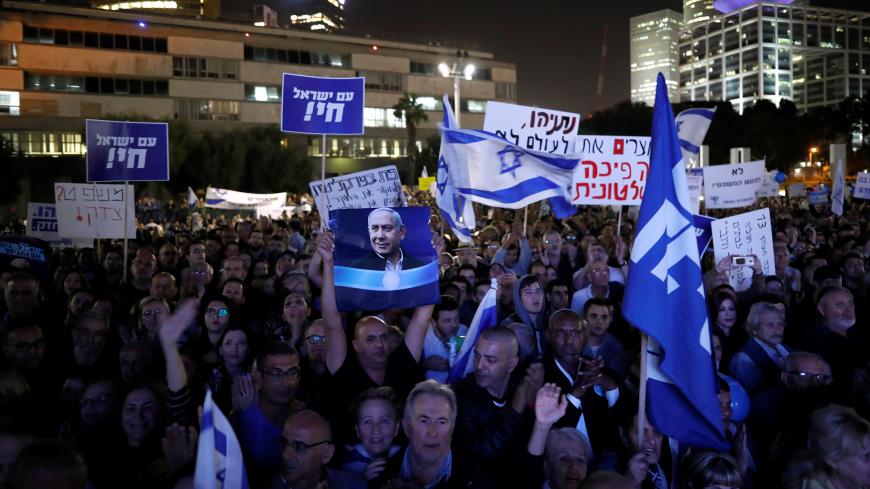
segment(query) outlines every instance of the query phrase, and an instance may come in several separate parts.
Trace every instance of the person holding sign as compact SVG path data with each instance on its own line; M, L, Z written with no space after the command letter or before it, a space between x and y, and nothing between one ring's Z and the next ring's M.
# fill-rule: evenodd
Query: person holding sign
M405 236L407 230L399 213L389 208L379 208L372 211L368 217L368 231L372 250L369 255L354 262L351 267L369 270L381 270L387 272L395 272L403 270L418 268L424 265L422 261L404 252L401 247L401 243Z

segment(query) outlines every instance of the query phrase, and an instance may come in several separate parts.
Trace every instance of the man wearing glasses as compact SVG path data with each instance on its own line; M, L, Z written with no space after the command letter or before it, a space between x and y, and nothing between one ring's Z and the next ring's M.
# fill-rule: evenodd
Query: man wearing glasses
M279 440L281 460L280 476L268 487L276 489L314 489L320 487L358 489L367 488L367 482L361 475L326 467L327 463L332 459L336 448L332 441L331 424L324 418L312 410L305 410L289 417L284 424Z
M290 416L304 409L305 405L296 398L301 376L300 359L297 350L287 343L279 341L274 341L266 345L257 356L255 370L253 374L253 384L257 393L246 392L250 387L250 383L241 383L241 387L234 389L234 396L247 401L243 402L238 412L234 413L233 421L252 481L262 480L277 472L281 466L281 448L279 441L285 420Z

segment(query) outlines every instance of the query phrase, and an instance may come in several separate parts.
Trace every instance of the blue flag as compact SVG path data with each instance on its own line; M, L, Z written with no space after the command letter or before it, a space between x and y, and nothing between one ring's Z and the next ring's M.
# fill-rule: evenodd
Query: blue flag
M724 450L729 447L725 439L718 398L718 387L711 350L711 340L698 251L680 147L663 75L659 74L653 120L650 166L644 197L640 209L622 313L630 323L649 336L646 411L652 425L664 434L689 445Z
M678 114L675 119L678 135L679 143L681 147L684 164L690 159L697 160L700 152L700 148L715 114L716 108L693 108L682 111Z
M578 164L579 158L560 156L531 150L512 144L500 136L482 131L456 128L446 96L444 102L445 118L441 127L442 141L438 163L437 188L437 201L444 217L459 239L468 241L475 223L471 201L494 207L519 209L538 201L550 198L550 205L557 218L568 218L577 210L571 203L570 189L573 171Z
M461 348L457 354L455 362L449 374L447 383L452 384L460 380L473 371L474 346L483 331L498 324L497 315L497 279L491 279L491 285L478 307Z
M194 483L196 489L248 489L248 483L241 449L237 438L228 420L213 401L211 391L207 390L203 408L197 452Z

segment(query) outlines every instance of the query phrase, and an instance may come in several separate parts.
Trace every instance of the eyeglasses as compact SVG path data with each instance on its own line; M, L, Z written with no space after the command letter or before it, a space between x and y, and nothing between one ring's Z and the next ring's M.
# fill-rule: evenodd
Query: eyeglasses
M297 378L300 374L301 370L297 367L292 367L287 370L276 369L278 368L261 371L264 375L274 380L279 380Z
M805 380L814 381L821 384L828 384L832 379L832 377L826 374L817 374L809 372L797 371L786 371L786 373L790 375L794 375L798 376L801 380Z
M105 404L109 400L114 397L106 394L102 394L92 398L82 398L79 402L79 407L84 408L89 406L93 406Z
M17 353L22 354L26 353L32 350L40 350L45 348L45 342L44 338L42 339L38 339L32 342L20 341L16 343L7 343L8 346L15 349Z
M326 342L326 337L323 335L310 335L305 339L310 343L315 345L320 344L325 344Z
M544 244L549 245L558 243L558 240L554 240L546 239L544 240Z
M193 270L191 273L192 275L197 276L205 276L209 273L205 270Z
M282 450L288 448L292 449L295 453L301 454L310 449L314 447L326 444L330 444L332 440L325 440L311 444L307 444L301 441L292 441L288 440L282 436L279 439L279 445L281 446Z
M217 309L213 308L209 308L206 310L206 314L209 315L221 317L225 317L227 316L229 312L227 308L219 308Z
M163 311L159 310L142 310L142 315L146 317L160 317L163 313Z
M597 274L601 275L609 273L609 270L599 269L592 269L591 272L593 274Z

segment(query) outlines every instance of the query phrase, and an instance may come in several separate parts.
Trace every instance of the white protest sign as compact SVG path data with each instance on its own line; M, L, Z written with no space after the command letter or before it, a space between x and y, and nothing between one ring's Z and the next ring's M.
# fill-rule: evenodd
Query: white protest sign
M712 165L704 168L704 185L705 205L707 209L726 209L750 206L757 200L756 193L765 175L764 160L743 163L726 165Z
M703 176L693 175L687 175L686 177L689 193L689 199L693 214L700 214L700 198L703 187Z
M574 113L489 101L486 108L483 130L492 133L499 135L515 145L529 149L544 152L565 155L574 153L575 136L579 134L581 116Z
M754 211L740 214L716 220L711 223L712 228L715 262L718 263L729 255L738 256L755 255L760 262L764 276L775 275L772 229L769 208L764 208ZM749 289L752 283L753 269L749 267L735 267L729 274L729 282L737 292Z
M582 136L576 140L580 161L574 169L572 183L572 205L640 205L649 168L650 144L650 137L600 136Z
M803 183L794 183L788 185L787 189L787 193L789 198L805 197L807 196L806 188Z
M238 210L253 210L259 207L265 207L282 206L286 205L287 193L285 192L266 194L246 193L225 189L208 187L206 193L206 200L205 207L221 209Z
M765 174L756 192L756 196L759 198L766 197L779 197L779 184L775 178L777 171L772 171Z
M400 207L405 206L405 201L401 186L400 177L395 165L391 165L330 178L310 182L311 193L315 198L317 209L327 222L329 211L340 209L390 207Z
M285 217L293 217L297 209L297 206L276 206L272 207L256 207L256 217L258 218L263 216L267 216L273 219L282 219Z
M40 239L47 242L51 246L55 248L84 247L89 247L93 246L93 239L80 239L61 238L58 231L56 208L55 204L49 203L29 202L27 209L27 218L26 235Z
M855 184L854 188L853 197L861 199L870 199L870 173L864 172L859 172L857 175Z
M121 239L125 237L124 220L125 197L129 196L126 200L127 218L126 237L133 240L136 236L133 185L103 184L55 183L55 202L59 235L68 238L100 238Z

